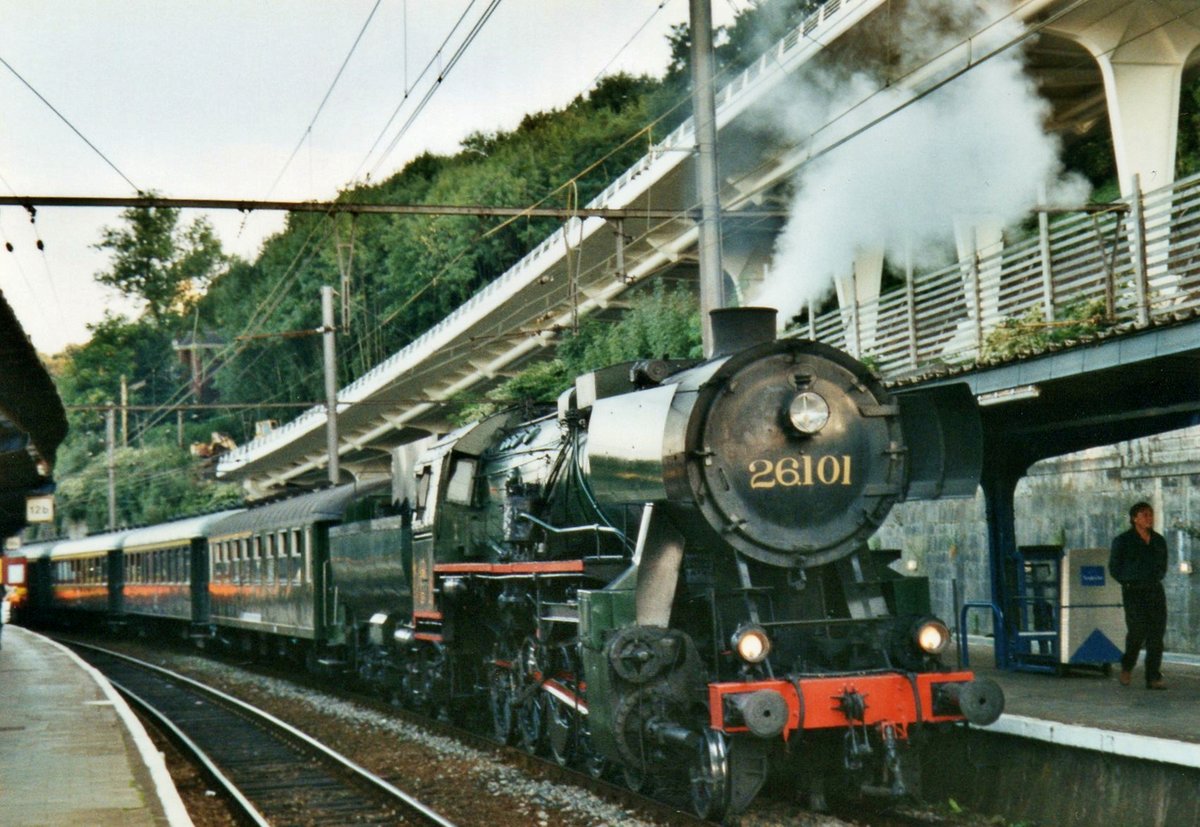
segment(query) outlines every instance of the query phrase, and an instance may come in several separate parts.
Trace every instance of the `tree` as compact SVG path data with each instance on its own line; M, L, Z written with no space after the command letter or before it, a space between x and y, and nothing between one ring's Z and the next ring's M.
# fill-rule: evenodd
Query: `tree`
M658 281L651 291L633 300L630 310L617 322L606 322L591 318L584 321L577 332L569 332L559 344L555 359L535 364L488 392L483 399L460 398L451 402L455 409L450 418L457 423L465 423L513 405L550 403L580 375L612 364L650 358L702 358L702 349L697 296L684 288L669 289Z
M124 295L145 301L147 311L157 324L171 313L185 311L203 292L208 283L228 262L210 222L202 216L181 229L178 209L163 207L133 207L121 213L126 226L116 228L104 227L101 240L94 248L112 253L111 268L95 276L100 283L116 288Z

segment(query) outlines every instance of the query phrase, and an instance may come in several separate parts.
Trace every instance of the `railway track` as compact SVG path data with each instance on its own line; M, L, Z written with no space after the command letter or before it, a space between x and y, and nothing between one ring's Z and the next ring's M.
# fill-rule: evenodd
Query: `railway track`
M598 779L514 747L500 745L490 737L441 721L398 709L369 695L307 675L298 675L270 664L225 663L224 668L245 672L321 693L398 720L405 720L433 734L450 738L474 750L494 755L523 772L555 783L580 788L617 805L629 815L663 827L686 827L708 824L685 811L686 804L682 797L674 806L632 791L625 786ZM992 819L977 818L965 813L934 812L926 808L898 808L885 812L866 806L843 808L834 816L803 812L795 802L764 797L738 823L764 827L768 825L873 825L877 827L909 827L934 824L949 827L972 827L995 823ZM158 649L151 656L156 658L174 655L173 649ZM294 712L302 706L286 700L283 705ZM75 639L62 641L74 647L86 645ZM491 818L476 822L465 816L468 823L497 823ZM144 657L144 644L133 649ZM220 658L209 658L214 665L222 662ZM280 707L276 714L291 716ZM339 824L350 822L343 817Z
M454 827L453 823L401 790L273 716L239 700L163 668L115 652L78 643L69 643L82 657L103 673L129 700L144 711L200 763L215 782L225 789L232 803L250 824L278 826L286 825L406 824Z

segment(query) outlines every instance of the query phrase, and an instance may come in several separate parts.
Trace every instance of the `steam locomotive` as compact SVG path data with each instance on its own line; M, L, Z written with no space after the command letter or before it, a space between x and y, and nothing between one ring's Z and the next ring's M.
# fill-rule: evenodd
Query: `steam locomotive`
M931 614L927 580L894 572L895 553L871 548L869 541L895 502L904 498L974 494L980 463L979 413L965 385L891 396L863 364L822 343L774 336L774 311L752 308L714 313L715 355L707 361L650 360L610 367L580 377L553 409L533 419L511 410L451 432L401 464L391 488L344 486L257 508L117 534L25 548L31 574L27 607L42 616L102 614L110 623L152 622L189 630L196 636L303 655L310 667L351 671L366 685L407 706L460 720L484 721L496 738L598 773L617 772L632 786L687 790L696 813L711 819L744 810L773 774L791 777L819 803L830 784L891 797L917 791L918 741L947 725L995 721L1004 703L996 684L941 666L949 629Z

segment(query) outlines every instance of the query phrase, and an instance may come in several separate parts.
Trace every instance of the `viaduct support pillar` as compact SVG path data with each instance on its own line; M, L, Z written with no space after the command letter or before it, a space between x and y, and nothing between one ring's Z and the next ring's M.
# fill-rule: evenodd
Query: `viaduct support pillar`
M1182 73L1193 51L1200 45L1200 9L1179 16L1166 4L1137 2L1125 4L1093 21L1064 19L1060 31L1085 46L1098 61L1105 87L1118 176L1123 195L1129 196L1134 174L1140 176L1144 191L1153 190L1174 183Z

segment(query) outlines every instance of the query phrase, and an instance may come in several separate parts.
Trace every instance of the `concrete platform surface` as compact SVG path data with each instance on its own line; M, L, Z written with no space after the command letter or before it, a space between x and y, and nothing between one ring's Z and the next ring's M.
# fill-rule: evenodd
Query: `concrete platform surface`
M976 674L994 679L1003 688L1006 698L1005 715L989 729L1077 747L1200 768L1200 726L1197 722L1197 710L1200 706L1200 667L1186 659L1168 657L1162 669L1168 689L1161 691L1145 689L1144 672L1140 662L1129 686L1122 686L1117 679L1118 665L1108 677L1095 669L1072 669L1064 675L996 669L991 643L971 643L969 666Z
M93 825L97 827L180 827L192 825L161 757L131 709L102 676L63 647L21 627L4 626L0 651L0 823L9 827L20 825Z

